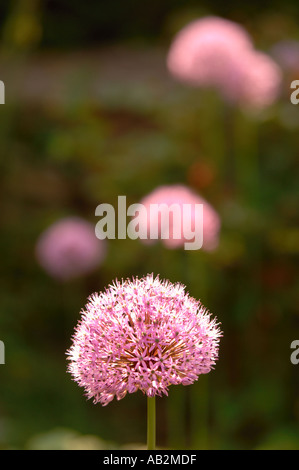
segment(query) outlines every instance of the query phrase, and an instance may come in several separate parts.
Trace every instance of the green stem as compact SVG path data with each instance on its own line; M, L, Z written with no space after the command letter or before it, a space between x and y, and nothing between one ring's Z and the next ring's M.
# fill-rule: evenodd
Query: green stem
M147 449L150 450L155 450L156 442L156 414L155 397L147 397Z
M236 177L238 186L237 190L242 201L248 205L254 205L259 204L260 172L259 162L258 147L257 123L252 118L248 117L239 111L235 109L234 124L234 147L236 171Z

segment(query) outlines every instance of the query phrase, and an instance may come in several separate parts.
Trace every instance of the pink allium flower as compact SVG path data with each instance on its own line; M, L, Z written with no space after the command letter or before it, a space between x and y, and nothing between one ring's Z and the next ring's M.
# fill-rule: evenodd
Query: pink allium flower
M171 45L167 60L167 64L170 71L175 77L192 85L203 87L214 87L220 92L224 99L241 106L260 109L270 105L278 96L281 79L281 71L277 64L268 56L255 50L247 32L238 24L226 19L215 17L206 17L192 22L180 31Z
M267 55L257 51L253 51L244 55L244 62L240 65L239 80L234 92L231 95L233 99L245 107L253 109L263 109L271 105L279 97L282 79L282 74L278 65Z
M169 385L188 385L197 380L199 375L208 373L213 367L218 357L219 340L221 333L218 325L201 303L188 295L181 284L174 284L149 275L143 278L116 282L103 292L91 295L74 333L72 346L67 352L69 362L68 369L79 386L84 387L87 398L106 406L115 396L119 401L128 393L133 393L140 390L149 397L167 395Z
M148 243L152 243L157 240L150 239L150 234L154 224L158 221L158 228L157 226L158 235L167 248L173 249L183 246L187 241L184 230L183 221L183 217L179 217L184 214L184 205L190 205L190 226L194 234L195 230L195 219L196 215L195 208L195 204L203 204L202 234L203 238L202 249L208 251L213 250L217 247L219 242L220 218L217 213L207 201L186 186L178 184L179 185L167 185L159 187L142 199L141 203L146 209L146 217L139 217L143 226L143 230L148 233L147 239L142 241ZM177 204L180 208L180 214L172 216L170 212L169 225L169 235L167 239L162 237L163 228L161 222L161 217L173 204ZM157 209L153 210L154 205L163 205L161 211L158 206ZM194 237L200 235L197 233ZM179 234L178 238L175 234Z
M106 253L106 246L105 242L96 238L94 226L88 222L78 217L69 217L58 221L49 227L40 237L37 243L36 250L36 255L40 265L52 276L62 281L66 281L73 278L87 274L97 267L104 258Z
M185 27L178 33L173 42L170 49L167 60L167 64L170 71L173 75L182 80L195 85L210 86L222 86L234 79L235 62L246 51L253 48L250 37L243 27L232 21L217 17L210 16L192 22Z

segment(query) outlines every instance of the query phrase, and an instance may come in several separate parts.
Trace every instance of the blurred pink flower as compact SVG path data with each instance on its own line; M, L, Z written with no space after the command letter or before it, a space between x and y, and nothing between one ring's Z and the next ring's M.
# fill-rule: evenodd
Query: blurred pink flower
M166 247L171 249L181 247L187 240L184 234L183 219L184 205L190 205L190 220L188 221L193 233L196 227L195 222L196 213L195 204L203 204L203 213L202 228L203 242L202 249L207 251L214 250L217 246L219 241L220 217L210 204L200 196L184 185L165 185L157 188L141 200L141 204L146 208L146 215L143 217L139 217L140 223L143 225L142 230L147 233L147 239L142 241L148 243L152 243L156 240L150 239L150 233L157 230L158 236L162 241ZM162 234L163 228L161 224L163 217L168 211L170 215L168 221L169 219L169 236L166 238L162 238ZM178 204L181 213L172 215L169 209L173 204ZM158 220L158 228L153 226Z
M232 74L234 70L233 64L235 63L236 57L252 47L252 43L250 37L245 30L239 25L229 20L211 16L195 20L182 29L175 38L170 48L167 60L168 68L172 74L182 80L195 85L218 86L222 86L223 82L234 78Z
M243 64L240 64L240 75L238 87L236 85L235 96L235 100L247 108L258 109L263 109L273 104L280 94L282 75L280 68L269 56L264 53L256 51L245 54Z
M216 321L200 302L189 296L182 284L173 284L148 275L144 278L116 282L103 292L94 294L90 297L72 338L73 342L67 353L69 362L68 371L79 386L84 388L87 398L93 398L94 403L100 402L104 407L115 398L120 401L128 393L133 393L139 390L150 397L168 395L169 385L190 385L198 379L199 375L208 373L214 366L218 358L219 340L222 334Z
M66 281L73 278L85 275L90 272L98 266L104 258L106 254L106 243L96 238L94 226L88 222L78 217L69 217L58 221L49 227L40 237L37 243L36 250L36 254L39 264L52 276L62 281Z
M168 69L175 77L192 85L196 86L216 88L224 98L236 104L257 108L265 107L272 103L278 95L281 78L281 73L277 64L269 57L255 50L249 35L241 25L226 19L211 16L194 21L181 30L175 38L170 48L167 60Z

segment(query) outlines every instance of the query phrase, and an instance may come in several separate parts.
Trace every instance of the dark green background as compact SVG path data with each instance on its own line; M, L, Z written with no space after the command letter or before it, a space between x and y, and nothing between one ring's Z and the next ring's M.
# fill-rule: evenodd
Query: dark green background
M102 448L145 445L146 437L146 401L140 392L102 408L86 401L81 390L66 373L65 351L70 345L70 338L87 296L118 278L153 272L171 280L186 283L188 290L216 315L223 328L219 360L214 371L191 387L173 387L168 398L157 399L158 443L161 447L224 448L299 448L299 367L290 363L290 343L299 336L298 285L298 205L299 109L289 103L290 75L284 74L284 92L276 104L260 117L251 117L224 104L217 94L189 88L172 80L165 68L167 50L175 32L191 19L210 13L224 16L244 25L251 33L256 47L268 52L277 40L299 37L298 6L291 2L220 2L126 1L110 2L54 1L42 2L10 2L0 5L1 23L0 77L6 84L6 104L0 108L1 227L0 339L6 343L6 364L0 366L0 448ZM118 195L127 195L128 205L137 201L160 184L184 183L206 198L220 214L222 221L220 244L215 252L168 250L159 245L146 247L137 240L110 240L106 261L91 276L63 284L52 279L38 266L34 254L35 244L41 232L51 223L62 216L79 215L96 224L95 209L102 201L116 205Z

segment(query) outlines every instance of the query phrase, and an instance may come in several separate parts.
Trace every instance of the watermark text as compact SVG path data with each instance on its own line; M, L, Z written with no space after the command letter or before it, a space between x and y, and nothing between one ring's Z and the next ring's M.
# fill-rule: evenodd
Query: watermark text
M292 364L297 365L299 362L299 340L293 340L290 346L292 350L293 348L294 350L291 354L290 359Z
M291 89L295 89L296 90L292 92L290 98L292 104L297 105L299 102L299 80L293 80L290 85Z
M5 364L5 347L4 342L0 340L0 364Z
M0 80L0 104L5 104L5 87L4 82Z
M168 206L166 203L144 205L140 203L131 204L127 209L126 196L118 196L117 231L116 228L116 215L114 207L110 204L106 203L98 205L95 211L95 215L101 217L99 221L96 225L95 232L98 239L126 239L127 237L131 239L153 240L162 239L183 240L185 250L196 250L201 248L203 243L203 204L178 204L174 203ZM127 224L127 217L131 218Z

